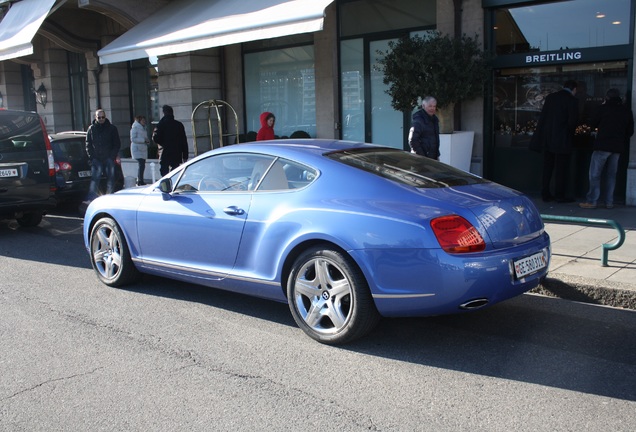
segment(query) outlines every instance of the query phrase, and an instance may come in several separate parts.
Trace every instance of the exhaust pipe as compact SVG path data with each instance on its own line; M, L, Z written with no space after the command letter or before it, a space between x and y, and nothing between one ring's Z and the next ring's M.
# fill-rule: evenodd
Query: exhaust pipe
M478 299L472 300L460 305L460 309L469 310L474 310L479 309L486 306L489 302L488 299L484 298L482 299Z

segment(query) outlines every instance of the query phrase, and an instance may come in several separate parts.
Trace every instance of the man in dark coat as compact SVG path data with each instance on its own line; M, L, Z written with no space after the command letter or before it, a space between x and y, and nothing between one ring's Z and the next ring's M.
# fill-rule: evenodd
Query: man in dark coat
M412 125L409 132L409 144L411 148L411 152L433 159L438 160L440 155L439 120L435 114L437 109L437 103L436 99L430 96L425 96L422 101L422 108L413 114L412 121Z
M544 161L542 181L542 197L544 201L570 202L575 201L571 198L566 198L566 181L575 130L578 118L578 101L575 96L577 87L576 81L569 80L564 83L563 89L548 95L545 100L536 129L530 143L531 150L544 152ZM555 192L554 197L550 192L550 183L554 172L555 180Z
M153 135L153 141L159 145L160 172L162 176L166 174L188 160L189 152L188 144L184 126L182 123L174 118L173 108L168 105L163 105L162 110L164 115L155 128Z
M603 192L606 208L613 209L613 198L616 181L616 176L620 154L627 150L629 139L634 134L634 120L632 111L623 104L618 89L612 88L607 91L605 100L591 119L590 127L597 128L597 134L594 144L589 170L589 190L586 196L586 202L580 203L580 207L589 209L597 207L597 202L601 195L601 179L603 175L604 185Z
M120 139L117 128L106 118L104 109L97 109L95 113L95 118L87 130L86 139L86 149L91 165L91 181L89 189L89 200L97 197L99 189L99 184L103 172L106 171L107 181L107 194L114 193L115 177L115 162L121 146Z

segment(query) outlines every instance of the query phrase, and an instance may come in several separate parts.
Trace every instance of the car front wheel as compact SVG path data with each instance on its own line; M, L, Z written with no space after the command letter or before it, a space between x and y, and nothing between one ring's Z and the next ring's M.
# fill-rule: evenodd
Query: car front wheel
M288 301L293 318L302 330L312 338L322 343L334 345L346 343L363 336L374 328L380 317L374 303L367 283L361 271L349 256L337 250L316 247L306 251L296 259L287 286Z
M132 261L125 238L116 222L110 218L106 217L97 221L91 232L90 241L90 251L91 263L99 278L105 284L114 287L119 287L133 282L139 278L139 273Z

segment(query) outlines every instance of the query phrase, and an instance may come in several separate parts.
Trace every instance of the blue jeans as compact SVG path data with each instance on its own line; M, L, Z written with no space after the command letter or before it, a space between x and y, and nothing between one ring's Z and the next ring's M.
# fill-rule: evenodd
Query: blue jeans
M606 205L613 205L613 198L616 181L616 176L620 154L595 150L592 154L589 171L589 190L586 196L586 202L596 205L601 195L601 184L603 179L603 195Z
M94 158L91 162L91 181L89 189L89 199L95 199L99 194L99 186L102 174L105 169L107 180L107 189L106 193L109 194L114 192L115 178L115 165L114 160L110 159L103 161Z

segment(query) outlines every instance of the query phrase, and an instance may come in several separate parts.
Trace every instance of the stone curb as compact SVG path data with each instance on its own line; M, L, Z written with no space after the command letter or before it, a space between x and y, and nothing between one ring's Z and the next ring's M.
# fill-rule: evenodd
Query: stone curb
M597 280L562 274L551 273L542 284L530 292L558 298L586 303L636 310L636 287L631 285L614 282L610 283L603 280Z

